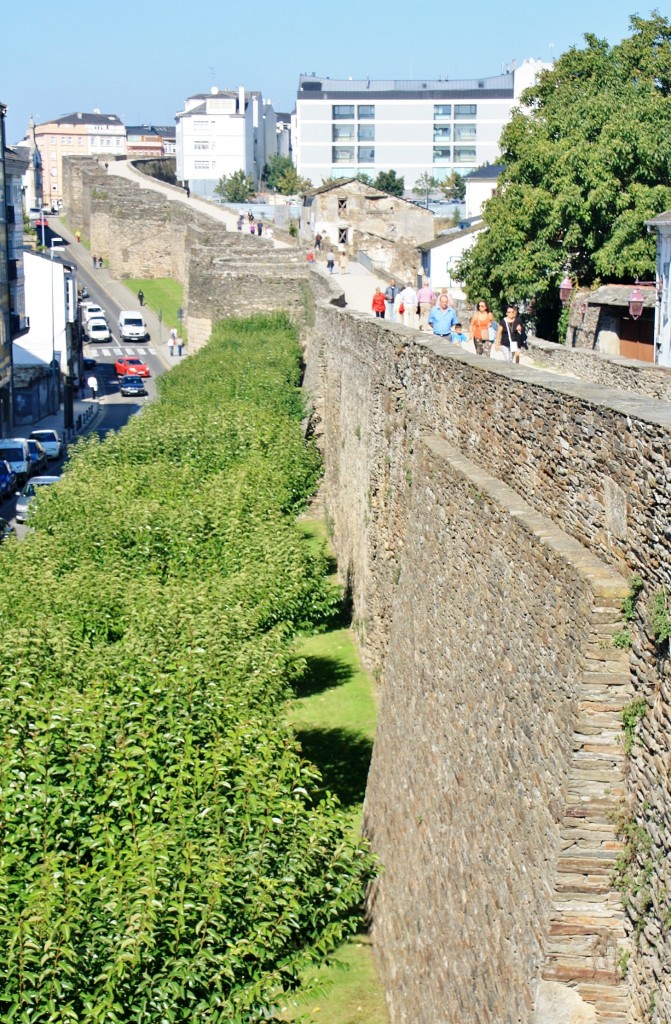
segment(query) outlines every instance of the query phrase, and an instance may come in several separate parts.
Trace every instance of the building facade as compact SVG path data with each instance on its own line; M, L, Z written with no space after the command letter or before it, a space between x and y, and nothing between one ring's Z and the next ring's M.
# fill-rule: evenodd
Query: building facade
M97 110L92 113L76 112L36 126L34 132L35 142L40 152L43 177L43 202L48 207L61 205L63 197L62 176L63 156L80 156L95 157L108 162L126 156L126 128L115 114L102 114Z
M349 177L364 172L374 177L381 171L394 169L405 181L406 188L413 187L418 177L426 172L440 180L454 171L464 175L485 163L494 163L498 157L500 134L523 90L533 83L540 70L550 66L540 61L527 60L520 66L494 77L468 80L381 80L337 80L305 75L300 76L296 105L294 151L298 173L316 186L331 177Z
M140 126L126 126L126 146L128 159L139 158L159 158L175 154L175 126L160 126L140 125Z
M277 153L277 136L276 117L271 105L264 102L260 92L246 91L243 86L236 90L223 90L213 87L208 94L197 94L186 99L185 109L176 115L176 176L196 194L211 198L220 179L241 170L258 186L263 167L269 157Z
M654 338L655 361L664 366L671 367L671 210L661 214L647 223L648 230L656 233L657 242L656 265L656 296Z

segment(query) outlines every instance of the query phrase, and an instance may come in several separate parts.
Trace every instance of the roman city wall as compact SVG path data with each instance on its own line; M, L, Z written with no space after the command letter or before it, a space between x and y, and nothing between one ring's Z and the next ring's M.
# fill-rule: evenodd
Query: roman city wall
M562 374L481 359L397 326L338 308L331 283L306 269L299 250L267 250L195 211L107 175L91 161L67 161L68 211L117 276L175 276L184 286L189 343L204 344L217 317L288 308L307 340L305 380L315 407L310 424L324 453L326 515L343 582L351 590L355 626L364 660L379 681L380 713L366 799L365 824L382 866L367 906L393 1024L658 1024L671 1020L671 678L667 641L658 629L671 579L671 406L666 401L669 374L562 348L544 353Z

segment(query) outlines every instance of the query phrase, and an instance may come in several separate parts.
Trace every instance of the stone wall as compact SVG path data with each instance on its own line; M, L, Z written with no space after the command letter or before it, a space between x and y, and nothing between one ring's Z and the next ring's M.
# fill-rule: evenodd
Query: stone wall
M543 366L593 382L666 401L671 401L671 369L646 362L624 358L582 348L577 349L531 337L529 341L530 351L537 366Z
M645 611L656 588L671 583L671 468L669 464L671 409L667 404L541 371L484 360L437 341L421 342L412 332L318 304L308 363L317 362L321 387L315 398L325 456L325 499L340 569L352 590L357 628L365 659L381 676L381 710L366 805L367 824L385 868L371 900L372 919L394 1022L622 1021L671 1020L671 979L664 972L671 950L667 901L670 846L668 679L646 634ZM631 652L613 645L624 626L620 604L635 571L644 581ZM646 701L625 767L620 715L633 698ZM622 900L615 886L616 858L632 858L621 876ZM648 1014L654 995L657 1017Z

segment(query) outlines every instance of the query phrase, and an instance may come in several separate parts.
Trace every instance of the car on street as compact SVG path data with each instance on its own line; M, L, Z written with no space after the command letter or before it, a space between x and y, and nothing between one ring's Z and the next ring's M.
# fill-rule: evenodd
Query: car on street
M39 217L34 221L35 227L49 227L47 219L43 217Z
M40 487L51 485L60 481L60 476L39 475L34 477L26 483L17 497L15 516L18 523L25 523L30 505Z
M37 440L33 438L29 438L27 442L29 450L31 467L30 474L35 475L40 474L47 470L48 462L47 454L42 444Z
M88 356L84 356L82 360L82 365L84 370L94 369L97 365L97 360L93 357Z
M9 537L15 534L14 527L8 522L4 518L0 517L0 543L7 539Z
M15 493L17 486L17 479L16 474L6 459L0 459L0 493L4 499L11 496Z
M50 429L39 429L31 432L29 439L33 439L39 441L44 448L48 459L56 459L60 458L64 450L63 442L57 430Z
M147 391L142 377L138 375L133 375L129 374L120 378L119 383L120 394L125 397L132 397L140 395L147 395Z
M5 460L9 463L11 468L16 475L18 485L21 486L26 482L31 473L31 465L30 454L26 438L5 438L0 440L0 460Z
M119 332L122 340L133 341L144 340L148 337L146 325L141 312L136 310L122 310L119 315L118 326Z
M122 377L128 375L143 377L151 377L148 365L138 358L130 356L123 356L115 361L115 372L118 377Z
M99 342L108 342L111 337L110 331L107 323L103 317L95 317L87 320L85 330L88 339L90 343Z

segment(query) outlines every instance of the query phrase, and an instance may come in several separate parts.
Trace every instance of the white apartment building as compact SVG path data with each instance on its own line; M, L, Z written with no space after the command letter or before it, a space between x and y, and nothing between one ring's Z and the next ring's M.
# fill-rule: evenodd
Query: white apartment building
M311 180L314 186L331 177L350 177L363 172L375 177L380 171L394 169L405 181L406 189L411 188L424 171L441 180L455 170L464 176L486 162L495 163L499 155L499 136L523 90L532 84L541 69L551 66L540 61L526 60L520 66L490 78L463 80L336 80L310 75L300 75L294 126L294 156L299 174Z
M185 109L176 115L176 176L196 194L211 197L220 178L242 170L258 185L262 169L268 158L277 152L276 117L271 104L264 101L260 92L245 90L243 86L236 90L223 90L213 87L209 93L191 96L186 100Z

